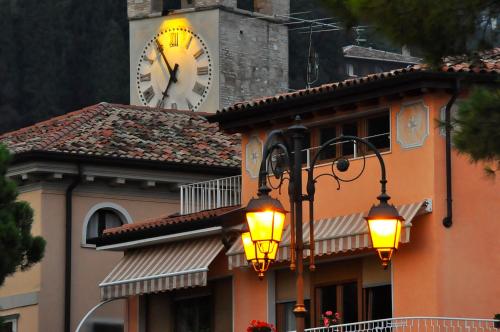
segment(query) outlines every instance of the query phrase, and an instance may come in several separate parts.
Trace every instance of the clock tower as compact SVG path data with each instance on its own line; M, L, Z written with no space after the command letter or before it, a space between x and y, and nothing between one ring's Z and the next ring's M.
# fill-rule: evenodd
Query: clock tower
M130 88L131 104L172 109L212 112L237 102L288 91L288 32L286 27L277 15L288 15L289 0L128 0L128 13L130 25Z

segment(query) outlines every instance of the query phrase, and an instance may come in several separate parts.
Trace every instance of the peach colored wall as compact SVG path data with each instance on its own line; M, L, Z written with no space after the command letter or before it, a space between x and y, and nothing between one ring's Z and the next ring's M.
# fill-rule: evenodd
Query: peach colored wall
M28 306L1 311L0 314L2 316L6 316L10 315L19 314L19 317L17 323L17 331L22 332L32 332L39 331L38 327L39 313L39 309L38 305L31 305L33 306Z
M12 277L7 278L6 282L0 290L0 297L39 291L39 304L28 311L22 308L9 310L21 313L21 318L25 323L24 312L30 312L29 322L35 327L23 331L50 331L57 332L63 330L64 314L65 219L65 189L39 189L20 194L19 199L29 201L35 212L32 232L36 235L40 234L48 241L43 262L24 272L18 272ZM84 315L100 301L98 285L111 270L122 256L122 252L106 252L81 247L81 241L84 219L87 213L94 205L104 202L116 203L126 209L134 221L140 221L161 215L177 212L179 207L175 193L167 197L163 196L128 194L126 189L110 189L105 192L82 191L77 188L74 195L73 208L73 250L72 317L71 328L74 329ZM91 318L110 318L116 321L124 320L124 304L119 302L107 304ZM33 317L33 312L38 313ZM38 321L38 316L43 318Z
M87 213L94 205L104 202L110 202L118 205L127 210L135 223L146 219L176 212L180 209L178 201L159 197L155 198L141 197L124 194L100 194L83 192L76 189L73 214L73 273L72 290L73 294L72 305L72 328L74 328L89 309L99 302L99 291L98 284L106 277L122 256L123 252L97 251L92 248L81 248L81 239L84 219ZM103 317L109 317L124 320L124 309L123 304L110 302L100 312Z
M0 287L0 297L9 296L19 294L37 292L40 290L40 268L41 264L37 264L26 271L20 271L11 276L7 277L2 287ZM19 194L18 199L20 200L29 202L34 211L34 215L32 229L32 235L42 235L41 228L41 190L37 190L31 192ZM2 310L0 312L3 316Z
M239 268L233 270L233 298L234 296L233 309L234 331L245 331L251 321L255 319L267 321L267 282L264 280L262 281L257 278L253 269L247 268Z
M6 278L5 282L0 289L0 297L36 292L40 291L40 286L41 264L37 264L26 271L20 271L11 276ZM38 331L39 308L38 304L24 307L14 308L7 310L0 310L0 315L3 316L14 314L19 314L18 325L18 331ZM34 221L32 227L32 235L43 235L41 229L41 189L29 192L20 194L17 199L29 202L34 211Z
M411 242L402 246L394 256L392 265L394 316L417 315L428 315L465 316L490 318L500 305L500 288L497 283L500 272L500 248L498 244L500 205L500 187L497 182L485 179L480 165L471 165L464 156L453 155L454 226L449 229L443 227L441 221L445 214L445 186L444 137L440 135L437 120L441 108L451 97L445 94L428 94L422 97L404 99L400 101L384 101L380 104L389 106L391 111L392 150L383 155L388 175L388 193L394 198L390 201L395 205L415 202L427 198L433 199L433 213L414 218L411 234ZM337 191L335 181L324 177L319 180L316 187L315 218L349 214L355 212L367 211L376 200L379 190L379 166L375 158L368 158L365 173L361 178L352 183L342 184L341 190ZM404 149L396 142L396 115L402 103L421 100L429 107L429 135L420 148ZM256 194L257 180L249 177L245 167L244 157L242 166L243 182L243 205ZM242 155L245 156L245 148L249 137L256 134L265 142L265 131L261 130L242 134ZM286 207L288 198L273 191L272 196L278 197ZM248 313L242 313L240 305L235 312L236 316L247 317ZM353 160L350 168L360 167L361 160ZM318 166L314 174L329 170L324 166ZM260 287L261 294L257 295L254 289L254 296L265 296L265 288ZM243 291L236 288L236 294ZM244 287L242 282L236 286Z

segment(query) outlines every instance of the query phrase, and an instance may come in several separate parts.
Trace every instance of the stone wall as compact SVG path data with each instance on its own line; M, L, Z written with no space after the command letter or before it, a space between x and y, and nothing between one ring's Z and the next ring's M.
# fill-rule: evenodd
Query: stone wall
M233 12L221 10L220 15L220 108L226 107L239 101L272 95L282 92L286 92L288 87L288 32L286 26L269 21L250 17Z
M162 0L127 0L128 15L129 19L136 19L151 16L156 16L161 14L162 6ZM289 0L254 0L254 7L255 11L266 15L281 14L289 14ZM234 8L237 8L237 0L182 0L181 3L182 8L203 7L218 5Z

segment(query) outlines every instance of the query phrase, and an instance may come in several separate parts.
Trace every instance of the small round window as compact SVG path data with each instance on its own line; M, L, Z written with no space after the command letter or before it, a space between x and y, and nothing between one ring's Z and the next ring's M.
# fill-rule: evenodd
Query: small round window
M111 228L118 227L124 224L123 220L119 213L111 209L107 209L103 208L98 210L92 214L87 225L86 241L100 237L103 234L104 230Z

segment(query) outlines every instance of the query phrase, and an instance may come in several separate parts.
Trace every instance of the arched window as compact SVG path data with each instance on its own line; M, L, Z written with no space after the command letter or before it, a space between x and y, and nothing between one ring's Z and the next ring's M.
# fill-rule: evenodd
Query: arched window
M101 236L105 229L111 228L118 227L124 224L120 216L113 210L104 208L96 211L91 217L87 225L87 240L96 238Z
M104 230L111 228L118 227L124 224L132 222L132 219L125 209L118 205L111 203L100 203L90 209L84 221L82 239L82 246L94 246L95 240L103 234Z

